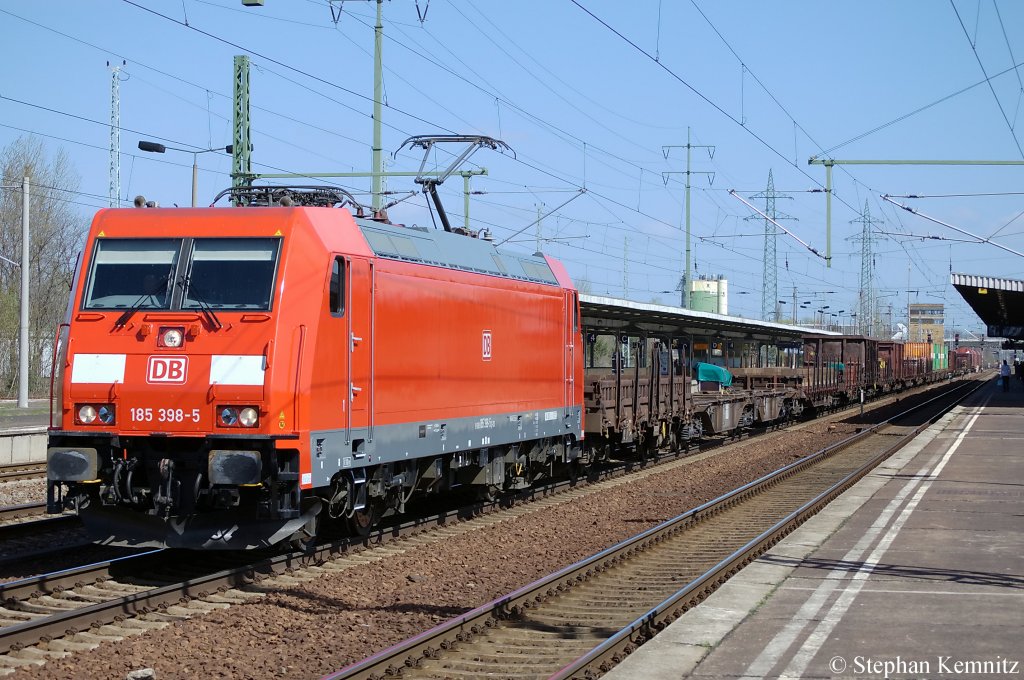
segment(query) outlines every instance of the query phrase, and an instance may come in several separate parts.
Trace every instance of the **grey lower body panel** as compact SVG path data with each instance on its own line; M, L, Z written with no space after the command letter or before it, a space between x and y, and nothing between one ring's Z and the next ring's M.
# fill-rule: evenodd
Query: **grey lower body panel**
M548 438L570 436L582 440L582 405L440 421L425 421L373 427L372 433L366 428L311 431L310 452L313 487L329 486L333 476L341 470L356 469L388 463L396 463L465 451L512 445Z
M103 508L83 508L79 514L91 538L99 544L125 547L198 549L209 550L244 550L270 547L292 536L320 509L318 504L299 517L291 519L259 519L241 516L239 512L231 511L213 512L165 519L127 509Z

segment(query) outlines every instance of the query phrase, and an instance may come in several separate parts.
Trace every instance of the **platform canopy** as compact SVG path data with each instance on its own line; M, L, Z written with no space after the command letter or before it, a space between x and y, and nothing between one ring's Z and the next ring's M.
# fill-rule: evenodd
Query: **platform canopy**
M580 294L581 311L585 326L641 332L672 332L713 335L781 344L802 344L802 337L807 334L839 336L839 333L785 324L683 309L681 307Z
M951 277L951 283L987 326L988 337L1005 338L1011 340L1024 340L1024 281L976 275L953 273Z

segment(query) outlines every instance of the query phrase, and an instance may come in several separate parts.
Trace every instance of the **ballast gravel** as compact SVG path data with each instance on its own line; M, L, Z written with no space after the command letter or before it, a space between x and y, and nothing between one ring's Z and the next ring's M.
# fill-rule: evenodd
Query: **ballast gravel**
M318 678L608 547L853 433L857 427L849 417L845 422L814 421L802 427L744 441L717 455L558 505L375 562L317 576L306 583L265 588L265 596L112 643L62 659L51 659L43 667L23 667L8 678L121 679L133 670L152 667L158 680L205 678Z
M44 477L38 479L29 479L0 482L0 507L6 507L46 501L46 481Z

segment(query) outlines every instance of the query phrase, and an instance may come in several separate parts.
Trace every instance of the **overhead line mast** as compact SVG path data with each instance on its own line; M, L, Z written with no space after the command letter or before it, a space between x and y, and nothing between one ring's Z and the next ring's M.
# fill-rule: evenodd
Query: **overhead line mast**
M808 165L823 165L826 170L826 183L825 187L826 199L826 255L827 267L831 267L831 223L832 201L832 168L836 165L932 165L939 166L943 165L964 166L1017 166L1024 165L1024 160L1019 161L1009 160L930 160L900 159L878 160L843 160L828 158L819 158L815 156L808 160Z
M713 158L715 147L711 145L691 145L690 129L688 125L687 132L687 145L666 146L662 147L664 157L667 159L672 148L685 148L687 152L687 168L685 172L678 171L662 173L663 182L667 185L669 176L673 174L685 174L685 262L683 276L681 283L681 308L689 309L690 296L691 266L691 230L690 191L691 187L690 174L701 174L708 175L712 184L716 173L707 171L691 171L691 148L708 148L709 157Z
M108 61L107 66L111 71L111 105L110 128L110 150L109 185L108 193L109 207L115 207L119 206L120 186L120 167L119 152L120 134L119 111L119 93L120 71L127 64L123 59L121 65L113 65Z
M249 58L245 55L235 55L234 60L234 125L232 151L233 160L232 185L236 189L251 183L251 172L250 111L250 95Z
M375 30L374 65L374 96L373 119L373 138L371 170L373 174L372 179L372 207L375 213L381 209L383 196L383 176L384 170L382 150L382 111L383 82L382 68L383 16L382 9L384 0L376 0L377 6Z
M375 214L383 208L384 179L388 174L384 169L382 133L383 74L382 57L383 31L383 0L369 0L377 5L375 29L373 116L373 137L370 174L371 182L372 208ZM244 167L239 152L239 147L241 95L244 91L245 125L245 135L248 136L248 57L236 57L236 89L235 93L236 115L235 163L233 172L234 186L250 183L256 177L252 174L249 156L249 144L244 145ZM342 14L341 3L336 7L333 0L328 1L333 22L337 24ZM244 6L262 6L264 0L241 0ZM240 80L239 59L245 59L244 83ZM417 10L421 23L426 17L427 8L421 11L417 3Z

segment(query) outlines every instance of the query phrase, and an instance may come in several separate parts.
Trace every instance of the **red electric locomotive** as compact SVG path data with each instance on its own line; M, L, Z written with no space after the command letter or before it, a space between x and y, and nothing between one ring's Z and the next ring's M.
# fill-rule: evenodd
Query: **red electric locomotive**
M409 228L357 217L342 207L276 207L100 210L93 221L56 351L48 458L49 510L75 507L98 541L120 545L238 549L309 539L326 518L347 522L353 532L365 531L387 510L401 511L413 496L465 486L486 497L500 490L526 487L539 477L575 464L582 443L582 355L578 297L563 266L552 258L503 252L487 241L444 231Z

